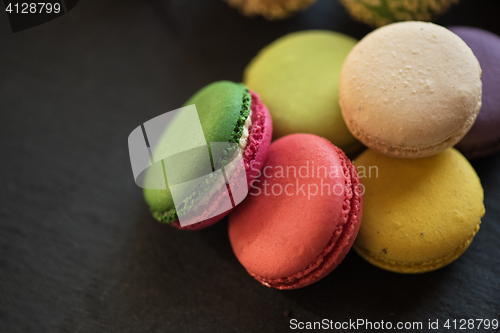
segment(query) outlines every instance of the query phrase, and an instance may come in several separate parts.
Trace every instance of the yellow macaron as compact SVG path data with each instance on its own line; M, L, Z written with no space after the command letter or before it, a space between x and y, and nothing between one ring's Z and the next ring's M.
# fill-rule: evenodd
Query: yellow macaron
M411 160L388 157L369 149L358 157L354 163L365 187L363 221L354 248L364 259L379 267L390 271L402 273L421 273L435 270L451 263L465 252L479 229L481 218L485 212L483 201L484 195L480 180L470 163L453 147L433 156Z

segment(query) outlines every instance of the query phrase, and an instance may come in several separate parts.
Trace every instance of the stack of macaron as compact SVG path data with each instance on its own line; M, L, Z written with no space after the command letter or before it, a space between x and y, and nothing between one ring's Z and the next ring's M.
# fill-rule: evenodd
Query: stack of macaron
M388 25L369 34L355 46L345 61L340 78L340 102L342 113L348 127L354 135L369 148L356 159L355 164L358 169L376 168L376 173L363 176L363 182L366 188L364 218L354 249L365 259L376 266L392 271L404 273L420 273L434 270L453 262L467 249L476 234L485 211L483 203L483 191L479 178L465 157L453 148L469 131L475 122L482 105L482 70L474 53L461 38L446 28L431 23L417 22L407 22Z
M202 229L220 220L229 213L229 239L236 257L249 274L265 286L281 289L298 289L320 280L337 267L351 248L370 263L386 270L402 273L424 273L448 265L464 253L478 231L484 213L483 190L478 176L468 161L453 145L470 158L485 156L500 150L500 135L497 129L500 121L499 98L495 92L500 89L500 37L481 30L463 27L446 28L430 23L412 21L391 24L373 31L359 42L339 33L315 30L293 33L276 40L257 54L244 71L243 83L220 81L201 89L184 105L196 105L207 144L221 142L236 143L245 169L247 198L221 213L185 227L179 224L180 206L175 205L169 187L163 190L147 189L143 193L156 220L187 230ZM208 191L187 196L182 209L193 206L193 201L218 205L222 199ZM201 159L197 156L188 160L180 178L193 179L204 174L197 165ZM228 168L229 156L219 162L212 153L212 169ZM163 135L163 141L175 141L170 126ZM234 190L226 178L229 193ZM356 157L353 163L347 156ZM359 155L364 146L369 148Z

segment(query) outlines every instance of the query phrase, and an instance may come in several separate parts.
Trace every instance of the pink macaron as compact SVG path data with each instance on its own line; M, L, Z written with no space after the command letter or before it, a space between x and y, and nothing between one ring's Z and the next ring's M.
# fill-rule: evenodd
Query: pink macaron
M327 140L311 134L293 134L279 139L271 144L266 160L260 171L260 176L251 187L248 197L229 215L229 237L235 255L251 276L266 286L281 289L297 289L311 284L323 278L339 265L353 244L361 223L363 204L363 188L355 168L342 151Z

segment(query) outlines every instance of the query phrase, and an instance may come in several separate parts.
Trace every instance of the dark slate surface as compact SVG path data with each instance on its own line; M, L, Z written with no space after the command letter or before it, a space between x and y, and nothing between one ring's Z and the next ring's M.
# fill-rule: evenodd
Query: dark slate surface
M258 284L241 267L232 253L227 236L227 220L198 233L183 232L154 222L142 198L141 190L134 184L128 155L127 136L137 125L161 113L177 108L195 91L204 85L219 79L240 80L244 67L260 48L287 32L315 28L338 30L360 39L370 29L352 21L335 0L321 0L308 11L293 19L278 23L245 19L218 0L152 1L137 0L105 1L82 0L71 12L43 26L12 34L5 14L0 16L0 173L2 177L0 198L0 332L289 332L289 320L312 321L328 318L339 322L363 318L372 321L422 321L426 325L429 320L498 318L500 314L500 154L473 162L485 187L486 215L479 233L468 251L455 263L438 271L422 275L398 275L374 268L352 251L337 269L325 279L304 289L293 291L272 290ZM500 34L500 3L496 0L462 0L462 4L440 19L439 23L478 26Z

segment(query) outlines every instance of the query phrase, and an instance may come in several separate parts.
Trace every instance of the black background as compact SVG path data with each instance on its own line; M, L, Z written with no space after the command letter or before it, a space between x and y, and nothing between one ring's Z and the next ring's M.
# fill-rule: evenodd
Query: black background
M421 275L403 275L386 272L370 265L352 251L334 272L316 284L296 291L282 291L266 288L252 279L234 257L227 236L227 220L200 232L180 231L153 220L133 179L127 148L127 135L141 123L164 112L178 108L195 91L213 81L223 79L240 81L244 67L262 47L288 32L314 28L335 30L360 38L371 30L352 20L335 0L320 0L306 12L285 22L268 22L262 19L246 19L219 0L111 1L83 0L69 13L46 24L13 34L5 12L0 17L0 332L289 332L289 320L312 321L327 318L337 321L362 318L374 321L421 321L455 319L498 319L500 312L500 154L473 162L485 189L486 213L480 231L468 251L456 262L438 271ZM462 0L462 5L455 7L437 22L443 25L458 24L477 26L500 34L500 2L496 0Z

